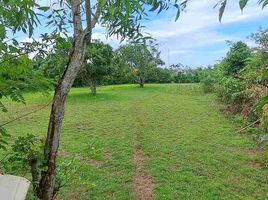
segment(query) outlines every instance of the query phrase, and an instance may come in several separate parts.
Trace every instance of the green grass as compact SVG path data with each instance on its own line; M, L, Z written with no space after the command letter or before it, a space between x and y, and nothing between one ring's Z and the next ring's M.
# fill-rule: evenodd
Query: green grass
M153 177L155 184L154 192L156 199L263 199L268 198L268 170L257 163L262 158L251 148L256 148L248 136L235 133L239 126L220 113L213 103L214 99L213 95L204 95L198 85L190 84L172 84L168 85L146 85L143 89L132 85L99 87L99 93L96 97L90 96L88 88L73 89L68 97L61 141L59 162L73 161L75 166L79 169L73 177L73 185L68 185L62 189L59 195L59 199L134 199L135 195L132 188L132 178L135 172L132 160L134 144L134 134L138 134L138 142L141 146L146 156L145 165L148 174ZM7 126L8 130L14 137L31 133L42 136L46 133L49 114L49 107ZM4 121L35 109L50 101L51 96L44 96L36 94L26 94L27 105L8 103L9 112L4 116Z

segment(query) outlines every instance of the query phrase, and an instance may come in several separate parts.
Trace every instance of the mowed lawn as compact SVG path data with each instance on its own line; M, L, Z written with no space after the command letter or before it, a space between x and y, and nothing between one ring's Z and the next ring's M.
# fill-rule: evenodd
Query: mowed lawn
M90 95L88 88L72 89L67 102L58 162L73 163L67 168L76 172L70 178L71 184L61 189L58 199L107 199L124 200L135 199L136 195L133 188L133 177L135 173L135 168L133 162L134 145L138 144L144 154L143 164L147 175L152 177L154 184L154 198L163 200L170 199L227 199L263 199L268 198L268 169L262 165L261 153L247 136L235 132L242 126L234 123L219 111L214 103L215 97L212 95L204 94L199 85L193 84L154 84L139 88L135 85L107 86L98 88L98 95L94 97ZM46 133L49 114L49 107L10 124L6 128L14 137L31 133L43 137ZM51 100L51 96L43 96L39 94L26 94L27 105L8 103L9 112L4 116L4 121L39 108Z

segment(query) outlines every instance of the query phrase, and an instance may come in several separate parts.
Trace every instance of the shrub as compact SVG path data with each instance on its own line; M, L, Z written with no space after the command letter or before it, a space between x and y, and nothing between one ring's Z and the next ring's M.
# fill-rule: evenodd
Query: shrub
M201 84L204 92L207 93L211 92L215 92L217 87L218 82L217 73L216 75L216 70L213 68L209 67L205 69L199 74Z
M209 76L204 77L201 82L202 84L203 91L206 93L214 92L216 87L217 82L216 81L211 75L207 75Z
M236 103L240 102L244 100L244 96L242 83L238 80L234 78L228 77L223 77L221 80L217 91L218 95L221 99L223 101L227 103Z

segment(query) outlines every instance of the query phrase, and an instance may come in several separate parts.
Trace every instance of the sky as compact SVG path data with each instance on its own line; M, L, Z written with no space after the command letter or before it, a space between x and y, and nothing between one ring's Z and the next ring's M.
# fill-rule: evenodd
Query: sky
M218 20L218 8L213 8L217 1L218 0L192 0L185 11L182 13L180 18L175 22L176 10L171 10L164 14L151 16L149 20L145 22L146 28L146 32L149 32L157 40L162 59L164 60L167 66L179 63L193 67L212 65L221 59L227 52L229 47L226 41L236 41L243 40L250 46L254 45L252 41L248 39L249 35L257 31L259 27L268 28L268 7L263 10L257 3L257 0L251 0L242 14L237 0L230 0L221 23ZM116 39L112 38L106 39L104 35L97 31L94 33L94 37L106 40L115 47L118 45Z
M174 64L181 63L189 66L193 68L198 67L212 65L221 59L227 52L229 47L226 41L233 41L233 42L241 40L246 42L250 46L254 46L253 41L249 40L248 37L251 33L257 32L259 27L268 28L268 7L262 10L261 6L257 4L258 0L251 0L242 13L239 7L238 0L229 0L221 24L218 19L218 8L213 8L217 1L218 0L191 0L186 9L181 15L179 19L175 22L176 9L171 9L158 15L156 14L150 14L149 20L142 22L146 27L144 31L150 33L152 37L156 39L161 53L161 57L165 62L167 66ZM107 38L103 27L97 26L93 33L93 39L99 39L110 44L116 49L120 44L118 40L115 37Z

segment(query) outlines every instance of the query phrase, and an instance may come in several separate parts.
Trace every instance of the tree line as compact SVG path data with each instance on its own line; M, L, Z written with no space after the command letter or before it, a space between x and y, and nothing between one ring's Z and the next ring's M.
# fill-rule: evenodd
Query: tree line
M92 45L87 47L83 64L73 84L74 87L89 87L93 95L96 95L97 91L96 87L103 85L126 84L137 84L141 87L144 87L145 83L196 83L200 82L201 73L204 69L202 68L193 69L187 66L180 64L172 65L168 67L164 67L164 61L160 58L161 52L157 49L157 45L152 42L148 44L136 43L130 43L120 46L115 50L108 44L103 43L99 40L93 40ZM20 88L20 91L27 91L31 90L30 85L35 85L37 89L41 90L42 87L44 91L53 88L64 72L68 59L68 54L70 50L73 39L69 37L67 38L57 36L55 39L55 43L51 48L50 53L45 56L37 56L31 59L25 55L10 59L7 60L4 65L11 65L15 62L17 67L19 67L24 70L25 74L20 72L20 77L11 77L11 73L8 72L0 74L2 79L9 73L8 81L17 81L19 79L25 82L33 77L37 80L32 84L28 84L27 88ZM27 60L23 63L19 64L22 59Z

